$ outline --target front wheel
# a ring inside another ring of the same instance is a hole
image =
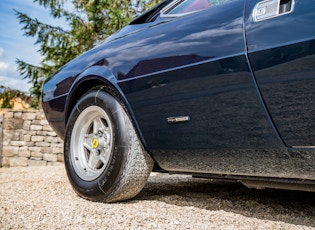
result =
[[[135,131],[130,119],[121,105],[116,99],[106,92],[99,90],[92,90],[80,99],[71,114],[67,125],[64,146],[65,164],[68,177],[75,191],[81,196],[90,200],[109,202],[121,201],[132,198],[138,194],[144,186],[151,171],[153,166],[153,161],[149,155],[143,148]]]

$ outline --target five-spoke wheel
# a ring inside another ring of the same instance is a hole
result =
[[[91,200],[110,202],[125,200],[133,197],[139,193],[145,184],[153,166],[153,161],[149,155],[143,148],[129,117],[121,104],[114,97],[107,93],[98,89],[94,89],[89,92],[78,101],[71,114],[67,124],[64,148],[66,170],[70,181],[76,192],[81,196]]]
[[[110,119],[104,110],[97,106],[90,106],[83,111],[78,117],[76,122],[73,128],[71,142],[71,147],[73,150],[73,154],[71,155],[71,159],[74,169],[78,176],[84,180],[89,181],[94,180],[100,176],[100,175],[105,169],[109,161],[112,150],[112,131],[112,127]]]

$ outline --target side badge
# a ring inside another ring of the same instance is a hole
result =
[[[169,117],[166,119],[168,124],[180,123],[185,122],[189,122],[190,120],[190,116],[179,116],[177,117]]]

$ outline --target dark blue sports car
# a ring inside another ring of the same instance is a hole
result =
[[[53,128],[64,141],[65,164],[70,182],[79,195],[91,200],[110,202],[125,200],[134,197],[143,188],[151,171],[188,174],[201,177],[239,181],[249,187],[264,188],[268,187],[315,191],[315,5],[313,0],[166,0],[140,16],[96,47],[68,63],[46,81],[43,87],[43,107],[49,122]]]

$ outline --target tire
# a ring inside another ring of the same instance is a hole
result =
[[[144,149],[141,144],[133,126],[128,116],[120,103],[112,95],[100,90],[92,90],[82,97],[77,103],[71,114],[67,125],[64,146],[65,163],[67,174],[72,186],[78,195],[92,201],[112,202],[123,201],[132,198],[138,194],[144,186],[153,167],[153,160]]]

